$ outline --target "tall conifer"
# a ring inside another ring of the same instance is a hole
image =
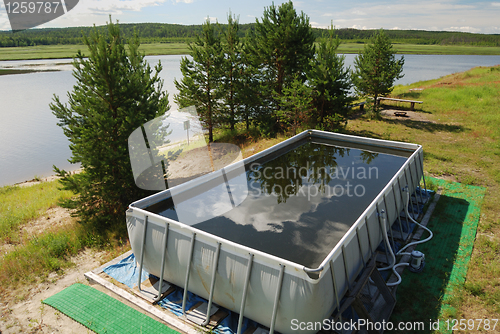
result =
[[[311,61],[310,71],[306,74],[308,83],[312,89],[313,99],[313,103],[315,110],[312,121],[312,125],[327,130],[336,130],[345,123],[348,110],[348,106],[352,103],[353,97],[349,94],[352,84],[349,70],[344,67],[345,56],[336,54],[337,49],[340,44],[340,39],[335,34],[333,26],[329,29],[329,36],[321,40],[316,47],[315,57]]]
[[[403,72],[404,58],[397,60],[395,56],[395,52],[389,39],[385,33],[381,28],[372,38],[370,44],[365,45],[363,52],[356,57],[354,62],[355,66],[352,76],[353,82],[358,92],[365,95],[371,95],[374,99],[374,109],[376,110],[378,96],[388,95],[392,91],[395,80],[403,77],[402,70]]]
[[[179,92],[175,97],[175,102],[182,108],[191,106],[195,106],[202,123],[208,130],[209,134],[209,142],[213,142],[213,129],[217,122],[217,118],[220,118],[220,112],[222,107],[221,102],[223,95],[222,83],[223,75],[222,67],[223,63],[223,53],[220,34],[216,24],[212,24],[208,18],[202,26],[202,34],[197,36],[196,42],[189,45],[190,53],[192,60],[187,57],[183,57],[181,61],[180,67],[183,77],[180,82],[175,79],[174,83]]]
[[[223,86],[225,107],[227,110],[225,117],[226,121],[229,125],[231,130],[234,130],[239,117],[242,106],[242,99],[241,94],[237,94],[241,91],[243,70],[242,55],[242,43],[241,43],[238,35],[239,27],[239,20],[233,17],[231,13],[229,13],[227,26],[223,34],[223,49],[224,55],[222,68],[224,72]]]
[[[263,94],[269,98],[266,102],[272,113],[279,109],[279,103],[269,97],[273,96],[281,97],[283,87],[290,84],[297,75],[299,79],[304,82],[310,59],[314,56],[314,45],[315,37],[307,16],[302,12],[298,15],[294,8],[293,3],[289,1],[277,7],[273,4],[265,9],[261,21],[256,20],[255,31],[249,40],[249,49],[253,56],[254,66],[260,68],[264,82],[262,86]],[[269,133],[280,129],[280,124],[268,124]],[[273,120],[272,114],[268,119]]]
[[[81,163],[83,170],[81,174],[72,175],[54,166],[55,171],[62,177],[61,182],[65,189],[73,191],[76,196],[65,203],[65,206],[74,208],[76,214],[82,222],[91,224],[101,230],[117,227],[124,231],[125,223],[125,211],[130,203],[143,197],[145,193],[135,185],[128,150],[128,138],[132,131],[149,121],[166,113],[169,109],[167,93],[162,89],[163,83],[159,76],[162,67],[160,63],[152,70],[139,49],[140,44],[137,35],[128,41],[129,51],[127,52],[118,24],[112,24],[111,17],[106,31],[95,29],[88,35],[84,37],[84,44],[89,48],[85,56],[79,51],[74,60],[73,75],[76,79],[76,84],[68,95],[69,101],[64,105],[56,95],[50,106],[65,134],[69,138],[72,155],[69,161],[73,163]]]

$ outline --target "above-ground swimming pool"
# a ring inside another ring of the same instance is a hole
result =
[[[147,271],[213,302],[282,333],[293,333],[292,322],[320,322],[330,316],[382,240],[382,211],[390,222],[395,221],[404,206],[402,190],[406,185],[413,194],[423,175],[423,153],[420,145],[380,140],[309,130],[240,162],[131,204],[127,214],[127,226],[132,249]]]

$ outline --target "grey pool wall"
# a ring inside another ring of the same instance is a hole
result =
[[[394,222],[403,208],[403,189],[406,185],[413,194],[423,175],[423,151],[420,145],[337,134],[313,130],[309,130],[244,160],[243,164],[248,165],[308,138],[315,140],[331,140],[349,147],[360,147],[366,149],[397,151],[407,157],[406,161],[373,201],[362,212],[359,217],[317,268],[307,268],[302,265],[241,245],[151,212],[147,208],[171,197],[170,189],[131,204],[127,213],[127,225],[132,249],[139,259],[144,239],[143,264],[145,269],[156,276],[160,276],[164,252],[163,274],[164,280],[177,285],[188,290],[208,300],[213,293],[213,302],[239,314],[244,300],[244,316],[282,333],[293,333],[292,321],[316,322],[328,318],[366,264],[382,239],[381,214],[384,210],[388,222]],[[203,182],[208,182],[215,177],[212,173],[181,185],[179,191],[188,191]],[[227,173],[239,166],[234,164],[225,168]],[[167,230],[166,253],[163,248],[164,237]],[[211,285],[215,265],[215,284]],[[249,281],[245,277],[250,266]]]

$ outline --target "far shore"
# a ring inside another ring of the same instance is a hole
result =
[[[42,177],[37,177],[30,180],[25,181],[16,183],[9,186],[13,186],[26,187],[42,183],[43,182],[51,182],[59,179],[61,178],[56,175],[50,175],[52,176]],[[68,173],[72,174],[76,174],[81,172],[84,170],[81,168],[76,170],[68,172]],[[10,185],[5,185],[2,187],[6,187]]]
[[[71,59],[80,51],[85,55],[88,48],[84,45],[38,45],[40,46],[20,47],[0,47],[0,61],[9,60],[29,60],[52,59]],[[459,45],[431,45],[409,44],[394,44],[394,48],[398,54],[444,55],[500,55],[500,47]],[[156,55],[188,55],[190,51],[187,43],[143,43],[140,48],[147,56]],[[363,50],[365,44],[359,43],[341,43],[338,49],[338,53],[347,54],[356,54]]]
[[[50,72],[59,71],[53,69],[43,70],[23,69],[0,69],[0,76],[3,75],[9,75],[22,74],[26,74],[40,72]]]

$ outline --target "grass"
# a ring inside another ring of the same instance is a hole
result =
[[[438,184],[441,189],[441,197],[427,226],[433,231],[435,237],[431,241],[418,246],[418,250],[426,254],[426,269],[418,275],[405,271],[402,276],[403,281],[398,288],[398,302],[390,319],[394,322],[405,322],[426,319],[442,319],[440,333],[448,333],[444,321],[457,318],[457,309],[461,304],[463,300],[461,291],[463,290],[468,266],[475,239],[477,226],[479,220],[480,208],[484,194],[486,188],[467,185],[430,178],[425,178]]]
[[[38,72],[35,70],[20,70],[4,69],[0,69],[0,76],[3,75],[20,74],[24,74]]]
[[[282,134],[280,134],[273,138],[263,138],[258,130],[254,128],[247,130],[243,124],[237,124],[236,128],[235,130],[225,129],[214,129],[214,142],[231,143],[240,147],[242,153],[242,157],[246,158],[281,142],[290,137]]]
[[[171,155],[179,154],[178,158],[182,158],[188,151],[201,147],[204,147],[206,144],[204,138],[200,138],[196,137],[197,138],[191,138],[188,145],[187,140],[185,140],[173,143],[170,143],[165,146],[160,148],[160,154],[167,158]]]
[[[500,55],[500,47],[469,46],[449,45],[428,45],[406,44],[393,44],[393,48],[400,54],[423,54],[430,55],[428,54],[447,55]],[[362,51],[364,47],[364,44],[358,43],[344,43],[339,46],[338,53],[358,53]]]
[[[488,68],[476,68],[466,72],[452,75],[436,80],[416,83],[408,86],[396,86],[392,97],[416,99],[424,101],[416,110],[429,121],[360,117],[350,120],[344,132],[348,134],[416,143],[423,146],[425,173],[429,175],[487,188],[483,203],[474,247],[465,283],[458,287],[449,301],[454,307],[453,313],[443,315],[459,319],[496,319],[500,313],[500,190],[500,107],[500,66]],[[67,257],[87,245],[96,245],[98,237],[83,232],[76,223],[59,231],[49,231],[24,243],[0,260],[0,290],[6,287],[34,281],[52,271],[59,271],[71,265]],[[0,241],[15,239],[15,230],[29,219],[43,214],[44,210],[57,202],[61,195],[49,182],[25,190],[17,187],[0,187],[0,221],[4,235]],[[284,135],[277,138],[262,139],[255,129],[248,131],[239,127],[234,131],[218,129],[215,134],[216,141],[233,143],[241,146],[244,158],[284,140]],[[438,185],[428,181],[427,186],[436,190]],[[425,88],[418,92],[409,92],[409,88]],[[117,255],[111,246],[110,257]],[[425,294],[417,294],[417,298],[427,298]],[[37,197],[51,197],[46,202]],[[421,281],[422,286],[416,288],[425,289],[425,281]],[[428,323],[429,319],[414,319]],[[9,216],[12,223],[4,223]],[[431,296],[439,301],[441,296]]]
[[[41,235],[33,236],[30,240],[14,250],[10,252],[0,259],[0,292],[4,293],[8,288],[15,288],[22,284],[36,283],[40,279],[44,279],[52,272],[62,272],[63,269],[74,266],[69,257],[78,253],[85,245],[85,233],[81,225],[75,223],[72,225],[66,226],[55,231],[46,232]]]
[[[0,48],[0,60],[23,60],[46,59],[52,59],[73,58],[80,49],[85,56],[88,51],[87,47],[84,45],[47,45],[43,46],[21,47],[8,47]],[[189,50],[186,43],[155,43],[151,44],[141,44],[141,51],[148,55],[175,55],[188,54]]]
[[[108,253],[104,260],[109,260],[128,250],[130,245],[120,243],[114,240],[105,240],[99,235],[87,229],[75,220],[66,225],[49,228],[43,232],[30,235],[23,233],[21,227],[33,220],[44,216],[47,210],[56,206],[58,202],[71,196],[71,192],[59,190],[59,181],[43,182],[42,183],[27,187],[13,186],[5,186],[0,188],[0,247],[6,244],[14,244],[13,250],[0,254],[0,295],[4,298],[18,287],[36,283],[47,278],[51,272],[61,273],[67,268],[74,266],[71,257],[86,247],[105,249]]]
[[[500,55],[500,47],[471,46],[451,45],[425,45],[403,44],[394,44],[394,48],[398,53],[403,54],[426,54],[459,55]]]
[[[408,86],[397,86],[393,92],[392,97],[415,99],[425,101],[417,109],[429,122],[383,118],[379,120],[364,118],[350,120],[346,132],[350,134],[416,143],[422,145],[424,150],[424,165],[426,174],[464,183],[488,188],[483,202],[475,244],[465,283],[454,292],[453,305],[456,311],[451,316],[458,319],[498,318],[500,311],[500,206],[500,145],[500,93],[500,66],[488,68],[475,68],[466,72],[452,75],[436,80],[416,83]],[[420,92],[409,92],[409,88],[425,88]]]
[[[86,46],[82,45],[49,45],[45,46],[19,47],[12,47],[0,48],[0,60],[11,60],[48,59],[69,58],[73,58],[77,54],[78,50],[87,50]]]
[[[22,60],[45,59],[73,58],[80,49],[85,56],[88,48],[84,45],[48,45],[44,46],[20,47],[8,47],[0,48],[0,60]],[[396,51],[402,54],[430,54],[463,55],[500,55],[500,47],[466,46],[422,45],[406,44],[393,44]],[[189,54],[189,49],[187,43],[151,43],[141,45],[141,50],[147,55],[178,55]],[[359,43],[344,43],[339,46],[339,53],[358,53],[363,50],[364,45]]]
[[[6,186],[0,188],[0,241],[14,243],[19,242],[19,226],[28,221],[45,214],[48,209],[57,205],[57,202],[70,197],[72,193],[65,191],[59,191],[57,182],[44,182],[30,187]]]
[[[77,253],[86,244],[90,244],[86,233],[79,224],[74,223],[55,230],[50,229],[40,234],[26,235],[20,227],[36,218],[43,217],[48,209],[56,206],[59,201],[69,197],[71,193],[59,190],[58,181],[51,182],[45,182],[28,187],[6,186],[0,188],[0,245],[8,243],[15,245],[14,249],[0,257],[0,292],[3,296],[9,289],[35,281],[39,278],[44,278],[51,272],[57,272],[72,265],[68,257]]]

